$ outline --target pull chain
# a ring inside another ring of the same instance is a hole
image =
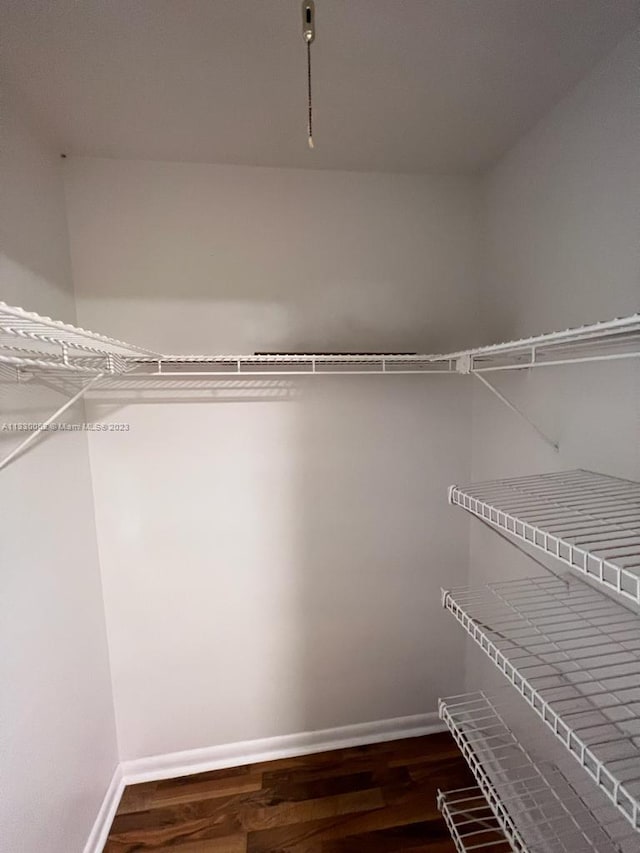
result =
[[[306,44],[307,52],[307,84],[308,106],[307,131],[308,131],[308,145],[310,149],[314,149],[312,122],[312,98],[311,75],[311,44],[315,38],[315,6],[313,0],[303,0],[302,6],[303,26],[303,37]]]
[[[307,68],[308,90],[308,145],[310,149],[314,149],[312,121],[312,101],[311,78],[311,42],[307,40]]]

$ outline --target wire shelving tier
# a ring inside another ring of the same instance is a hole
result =
[[[640,605],[640,483],[582,470],[484,482],[463,487],[452,486],[449,491],[450,502],[570,566],[595,581]]]
[[[440,700],[439,713],[471,768],[480,790],[514,853],[585,853],[591,851],[610,853],[618,849],[617,842],[593,816],[585,803],[556,767],[547,763],[537,763],[522,745],[504,720],[499,701],[481,692],[477,692]]]
[[[473,787],[448,791],[438,791],[437,805],[446,823],[458,853],[470,853],[481,850],[485,853],[511,853],[512,849],[497,820],[480,788]]]
[[[609,824],[601,826],[591,813],[588,807],[556,766],[546,762],[538,763],[524,747],[508,726],[501,711],[501,700],[476,691],[439,702],[439,713],[464,756],[484,797],[514,853],[582,853],[593,851],[611,853],[618,848],[614,835],[607,831]]]
[[[127,369],[127,359],[145,358],[151,355],[150,351],[121,341],[15,307],[0,302],[0,363],[36,371],[60,371],[66,374],[79,373],[91,376],[107,372],[120,373]]]
[[[346,353],[324,354],[301,353],[252,355],[166,355],[0,303],[0,364],[10,365],[36,376],[50,371],[67,374],[156,377],[183,378],[264,376],[450,373],[476,373],[588,361],[640,357],[640,314],[515,341],[445,354],[416,354]]]
[[[551,576],[501,582],[478,588],[452,590],[443,593],[443,603],[587,773],[636,830],[640,830],[640,622],[634,613],[576,578],[570,576],[570,582]]]
[[[536,336],[477,348],[450,354],[448,358],[456,360],[458,371],[479,373],[576,363],[582,362],[636,358],[640,356],[640,313],[630,316]]]

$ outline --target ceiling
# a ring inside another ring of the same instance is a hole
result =
[[[306,146],[306,69],[299,0],[0,0],[0,69],[10,85],[65,154],[295,167],[469,174],[490,166],[638,22],[638,0],[316,0],[317,38],[312,47],[315,151]]]

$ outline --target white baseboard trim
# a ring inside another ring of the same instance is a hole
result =
[[[111,780],[86,844],[83,853],[102,853],[114,817],[126,784],[122,772],[121,765],[118,765]]]
[[[83,853],[102,853],[116,811],[126,785],[149,781],[155,781],[219,769],[327,751],[336,749],[426,735],[446,731],[436,712],[314,731],[202,748],[153,756],[121,762],[115,771],[84,849]]]
[[[425,735],[445,731],[446,727],[439,719],[436,712],[352,725],[342,727],[201,748],[125,761],[120,766],[124,785],[150,781],[155,781],[219,769],[367,744]]]

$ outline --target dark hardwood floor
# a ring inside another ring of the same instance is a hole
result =
[[[459,751],[447,733],[222,770],[165,781],[130,786],[124,791],[104,853],[169,850],[175,853],[397,853],[456,853],[436,806],[437,788],[450,789],[473,785],[473,780]]]

